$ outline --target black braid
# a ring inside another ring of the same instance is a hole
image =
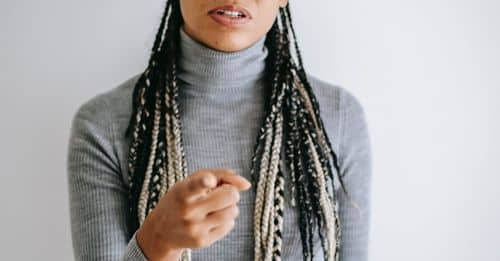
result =
[[[295,32],[292,21],[291,13],[288,4],[285,8],[286,15],[288,16],[289,26],[293,34],[294,44],[297,55],[299,61],[298,66],[298,71],[300,79],[303,83],[306,90],[313,104],[314,112],[315,116],[318,120],[318,124],[320,125],[320,128],[324,130],[324,124],[322,119],[320,116],[320,107],[315,96],[313,92],[305,71],[303,65],[300,49],[298,46]],[[330,155],[332,157],[334,165],[336,172],[339,176],[339,182],[344,193],[350,198],[349,194],[343,182],[343,180],[340,176],[340,168],[337,156],[332,149]],[[327,134],[325,137],[328,148],[333,148]],[[328,159],[326,161],[329,170],[331,169]],[[333,176],[334,175],[330,176],[332,181],[334,180]]]
[[[255,141],[250,173],[254,185],[259,181],[255,174],[258,169],[267,135],[272,134],[272,144],[274,140],[275,126],[281,114],[283,118],[283,141],[285,156],[284,161],[290,173],[293,196],[298,203],[299,220],[304,260],[313,260],[313,230],[316,225],[323,249],[326,253],[325,237],[323,233],[325,222],[325,213],[320,204],[320,188],[315,178],[319,173],[315,166],[312,149],[309,143],[309,137],[318,156],[322,172],[328,175],[324,178],[333,183],[334,178],[330,163],[331,158],[343,190],[347,194],[342,180],[337,156],[332,147],[320,115],[320,108],[306,75],[297,41],[288,4],[279,10],[279,14],[266,36],[265,45],[270,52],[266,60],[265,89],[266,101],[264,107],[265,116]],[[171,131],[180,131],[180,113],[177,106],[179,102],[176,81],[176,71],[180,28],[183,22],[179,0],[167,0],[165,10],[153,46],[148,66],[137,82],[132,95],[133,109],[125,135],[132,138],[129,154],[129,229],[132,234],[140,225],[138,206],[140,200],[143,183],[148,182],[148,196],[146,202],[146,214],[155,207],[161,196],[161,185],[160,170],[167,170],[168,160],[167,147],[173,146],[166,136],[166,128],[175,128]],[[152,150],[155,108],[157,102],[160,106],[159,131],[151,174],[146,181],[145,176]],[[279,200],[274,200],[277,216],[271,221],[276,224],[283,214],[278,205]],[[175,165],[185,164],[183,150],[180,163],[174,156]],[[280,165],[277,174],[278,179],[284,178]],[[280,239],[282,232],[278,226],[274,232]],[[276,186],[276,194],[283,197],[283,191]],[[278,248],[272,255],[278,257],[282,254]],[[293,47],[298,61],[294,61],[291,51]],[[165,115],[170,115],[170,121],[166,121]],[[312,112],[307,109],[307,104],[311,105]],[[274,131],[268,132],[267,127],[271,127]],[[165,101],[165,96],[169,96],[169,101]],[[336,200],[334,190],[332,199]],[[179,126],[174,126],[175,119]],[[299,87],[306,91],[301,93]],[[182,134],[178,139],[182,142]],[[168,176],[174,173],[164,173]]]

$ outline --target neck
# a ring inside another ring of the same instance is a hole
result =
[[[204,91],[208,91],[216,89],[233,89],[252,88],[256,82],[263,78],[265,70],[265,61],[268,54],[268,50],[264,44],[265,36],[264,36],[245,49],[231,52],[227,52],[213,49],[196,40],[187,34],[181,26],[180,33],[180,54],[178,64],[178,78],[186,83],[190,87],[194,87]]]

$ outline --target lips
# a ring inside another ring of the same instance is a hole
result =
[[[210,10],[208,13],[208,14],[212,14],[222,10],[229,11],[236,11],[242,13],[244,18],[251,19],[251,15],[249,11],[242,7],[234,5],[227,5],[223,6],[220,6]]]

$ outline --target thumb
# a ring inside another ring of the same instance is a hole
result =
[[[215,169],[210,169],[210,170],[214,175],[217,179],[217,185],[224,184],[230,184],[234,186],[240,190],[246,190],[250,188],[251,187],[251,183],[246,179],[231,169],[225,168],[213,168]]]

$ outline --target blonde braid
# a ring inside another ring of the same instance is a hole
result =
[[[149,197],[149,188],[148,188],[151,175],[153,171],[153,165],[155,160],[156,154],[156,150],[158,138],[159,131],[160,113],[159,109],[160,105],[160,98],[158,92],[156,92],[156,99],[154,119],[154,125],[152,137],[152,141],[149,160],[145,175],[145,179],[143,183],[139,201],[138,205],[139,213],[139,222],[142,223],[147,215],[147,201]]]
[[[339,174],[339,168],[319,114],[319,107],[312,92],[303,68],[287,4],[286,8],[280,8],[280,13],[266,38],[266,45],[270,52],[270,56],[266,61],[267,79],[272,92],[263,126],[260,130],[252,159],[251,176],[258,170],[257,185],[252,187],[256,190],[254,217],[254,257],[255,261],[281,260],[285,179],[282,170],[284,164],[288,164],[292,187],[292,200],[298,200],[300,230],[303,247],[304,259],[312,259],[312,229],[314,217],[319,221],[318,232],[321,238],[326,261],[339,261],[339,255],[341,233],[337,199],[334,191],[331,196],[326,183],[330,180],[334,182],[327,155],[332,155],[335,169]],[[167,0],[167,5],[156,39],[149,65],[137,83],[133,99],[134,110],[128,129],[133,127],[128,166],[130,174],[129,179],[132,220],[129,228],[135,229],[142,224],[145,218],[156,205],[159,199],[176,183],[185,179],[188,175],[183,147],[181,122],[178,101],[178,88],[176,74],[178,35],[182,21],[178,0]],[[191,261],[191,249],[186,249],[181,256],[182,261]],[[291,46],[296,50],[297,66],[291,53]],[[325,229],[327,242],[324,242],[321,227]],[[154,106],[154,118],[150,117],[150,106]],[[281,161],[281,155],[284,143],[285,161]],[[257,151],[261,157],[257,166]],[[290,39],[295,43],[290,46]],[[342,186],[341,175],[339,181]],[[150,99],[156,102],[151,104]]]

